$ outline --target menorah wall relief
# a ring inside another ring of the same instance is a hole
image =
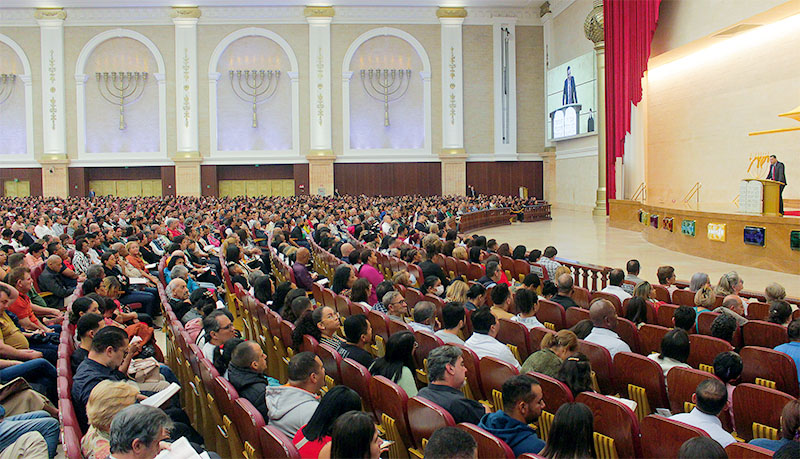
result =
[[[362,84],[366,93],[374,99],[384,104],[384,127],[390,126],[389,115],[389,103],[399,99],[403,97],[407,91],[410,83],[412,71],[409,69],[362,69],[360,72]]]
[[[105,100],[119,108],[119,130],[125,130],[127,126],[125,119],[125,106],[136,102],[142,95],[147,82],[148,76],[148,72],[132,72],[97,72],[96,76],[99,92]]]
[[[252,104],[252,128],[258,128],[257,111],[257,106],[267,101],[274,95],[278,85],[281,73],[280,70],[230,70],[229,75],[233,92],[242,100]]]

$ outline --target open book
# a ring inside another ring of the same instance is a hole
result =
[[[157,268],[158,264],[159,263],[153,263],[145,265],[145,269],[148,270],[152,270]]]
[[[148,283],[148,281],[146,278],[138,277],[130,277],[128,282],[132,285],[144,285]]]
[[[209,459],[210,456],[205,452],[199,455],[190,444],[186,437],[182,437],[170,444],[169,449],[162,450],[156,457],[156,459],[191,459],[198,458]]]
[[[160,407],[180,390],[180,386],[176,383],[173,382],[166,388],[148,397],[140,403],[140,404],[156,407]]]

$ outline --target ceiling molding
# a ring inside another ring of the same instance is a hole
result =
[[[575,2],[577,0],[549,0],[550,6],[550,10],[554,19],[556,17],[560,14]]]

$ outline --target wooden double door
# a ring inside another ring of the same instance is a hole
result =
[[[93,180],[89,182],[89,190],[94,191],[97,196],[104,196],[108,195],[122,197],[149,196],[162,196],[162,184],[160,179],[149,179],[147,180]]]
[[[295,185],[293,179],[278,179],[276,180],[220,180],[218,184],[219,186],[219,196],[224,197],[247,196],[251,197],[268,196],[295,196]]]
[[[24,180],[5,180],[4,183],[4,196],[9,197],[30,197],[30,181]]]

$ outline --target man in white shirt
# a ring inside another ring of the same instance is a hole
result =
[[[499,341],[495,338],[499,329],[496,319],[488,307],[482,307],[473,313],[471,316],[473,328],[473,333],[469,339],[465,342],[466,347],[474,351],[480,359],[487,356],[497,358],[512,365],[519,371],[521,366],[507,346]]]
[[[455,302],[448,302],[442,309],[443,328],[435,332],[435,336],[439,338],[446,344],[456,344],[465,345],[465,343],[458,335],[459,331],[463,328],[465,317],[465,309],[463,304]]]
[[[609,352],[612,359],[619,352],[631,352],[630,347],[619,336],[615,331],[618,324],[618,317],[615,308],[608,300],[600,299],[591,304],[590,311],[590,318],[593,324],[592,332],[584,340],[606,348]]]
[[[625,275],[621,269],[613,269],[609,274],[608,278],[609,284],[608,286],[601,290],[601,292],[613,294],[619,298],[621,303],[633,296],[623,289],[622,286]]]
[[[724,448],[737,441],[733,436],[722,428],[721,422],[717,416],[722,410],[727,409],[729,401],[725,384],[715,378],[709,378],[700,383],[692,397],[692,402],[697,405],[691,412],[678,414],[671,417],[673,420],[685,423],[703,430]]]
[[[433,333],[437,320],[435,316],[436,307],[432,302],[426,301],[421,301],[416,304],[413,309],[413,317],[414,321],[409,323],[410,328],[414,331],[423,330]]]
[[[228,340],[235,337],[235,330],[232,322],[228,316],[221,310],[215,310],[203,319],[203,327],[206,341],[202,348],[203,356],[213,363],[213,353],[215,348],[223,345]]]

